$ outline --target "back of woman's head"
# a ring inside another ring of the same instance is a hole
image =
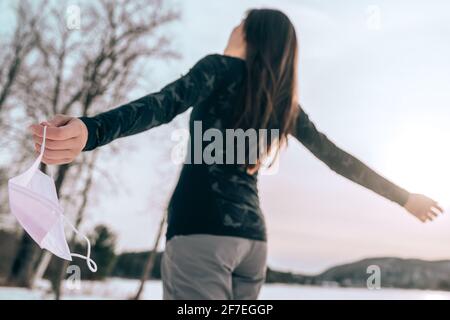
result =
[[[249,11],[243,23],[243,35],[245,39],[246,47],[245,55],[247,74],[243,99],[243,109],[238,109],[235,118],[235,127],[246,129],[250,128],[261,129],[278,129],[277,153],[280,146],[287,141],[287,135],[291,132],[298,110],[296,89],[297,81],[297,65],[298,47],[295,29],[288,17],[283,13],[277,10],[267,9],[254,9]],[[251,173],[260,167],[261,158],[257,164],[247,166]],[[266,143],[266,150],[272,151],[274,142],[270,138]]]

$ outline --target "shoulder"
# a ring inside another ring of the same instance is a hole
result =
[[[206,69],[217,72],[223,72],[229,70],[245,69],[245,60],[238,58],[215,53],[206,55],[202,58],[195,64],[194,68],[199,68],[204,70]]]
[[[298,138],[304,139],[305,138],[313,132],[316,131],[314,123],[311,121],[308,115],[303,108],[299,105],[298,104],[298,109],[296,113],[293,128],[293,134]]]
[[[302,128],[308,126],[311,122],[308,115],[300,105],[301,104],[298,104],[298,108],[296,111],[295,118],[295,122],[297,129]]]

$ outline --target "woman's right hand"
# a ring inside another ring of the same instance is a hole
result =
[[[86,145],[88,136],[88,131],[86,125],[80,119],[63,115],[57,115],[49,121],[38,124],[31,125],[29,128],[32,133],[35,144],[35,149],[39,154],[43,136],[44,126],[47,126],[45,149],[42,162],[46,164],[57,164],[57,165],[70,163],[79,155]]]

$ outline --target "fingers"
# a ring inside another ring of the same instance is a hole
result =
[[[430,215],[426,214],[426,215],[419,216],[418,219],[423,223],[425,223],[429,221],[431,222],[433,219],[434,218]]]
[[[433,206],[433,208],[437,209],[440,213],[443,213],[444,211],[442,207],[436,202],[435,202]]]
[[[77,126],[70,122],[59,127],[47,126],[46,138],[53,140],[65,140],[79,136],[79,131]],[[43,137],[44,125],[40,124],[38,125],[31,125],[29,128],[33,134],[39,137]],[[55,121],[52,123],[65,123],[61,119],[59,122]]]
[[[67,164],[72,162],[75,160],[72,158],[54,159],[51,159],[47,157],[44,155],[41,161],[47,165],[58,165]],[[39,155],[39,151],[35,151],[35,155],[37,156]]]
[[[48,125],[58,127],[66,125],[72,118],[72,117],[64,115],[58,114],[52,120],[48,121]]]
[[[57,159],[59,160],[53,159],[49,159],[44,156],[42,159],[42,162],[48,165],[59,165],[71,163],[74,160],[72,159],[67,159],[69,158],[63,159]]]
[[[48,165],[59,165],[71,163],[74,159],[76,155],[73,149],[57,150],[53,150],[46,148],[43,155],[42,162]],[[40,153],[41,145],[37,143],[35,143],[35,151],[37,155]]]
[[[433,203],[430,207],[427,212],[427,216],[430,221],[431,221],[439,216],[439,214],[441,214],[443,213],[443,209],[436,203],[438,202],[433,201]]]
[[[77,132],[69,125],[65,126],[59,127],[47,127],[46,137],[47,139],[56,140],[66,140],[77,136]],[[35,135],[41,137],[43,137],[44,127],[43,125],[33,125],[29,127],[34,136]]]
[[[73,151],[71,150],[50,150],[46,148],[44,152],[44,157],[50,160],[66,159],[70,159],[74,157],[75,155]],[[37,144],[35,144],[35,149],[38,153],[40,150],[41,146]]]
[[[46,139],[45,148],[51,150],[67,150],[77,148],[79,144],[78,142],[79,138],[69,138],[71,139],[63,140],[54,140]],[[33,135],[33,139],[35,144],[36,144],[40,147],[42,143],[43,138],[39,136],[35,135]]]
[[[442,208],[441,208],[438,206],[433,206],[435,207],[431,207],[427,212],[420,216],[422,218],[418,218],[423,222],[432,221],[440,215],[438,214],[442,214],[443,212]]]
[[[429,211],[427,214],[427,218],[429,221],[433,221],[433,219],[435,219],[438,215],[432,211]]]
[[[438,212],[436,212],[431,209],[430,210],[428,213],[428,215],[432,216],[433,218],[438,217]]]
[[[434,207],[431,207],[429,211],[431,212],[436,216],[437,216],[443,213],[443,212],[438,209]]]
[[[437,214],[430,209],[428,210],[420,210],[420,212],[413,213],[414,216],[423,223],[425,223],[432,220],[437,217]]]

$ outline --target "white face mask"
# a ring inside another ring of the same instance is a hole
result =
[[[25,230],[38,244],[41,248],[46,249],[62,259],[72,261],[72,257],[78,257],[86,260],[88,268],[93,272],[97,272],[97,264],[90,258],[91,246],[87,237],[83,235],[67,220],[63,214],[63,208],[60,206],[55,186],[53,179],[39,170],[39,165],[42,159],[44,153],[47,127],[44,127],[43,142],[41,146],[40,154],[30,168],[21,174],[9,180],[8,186],[9,190],[9,200],[11,212],[15,215],[21,225]],[[64,230],[64,221],[66,221],[76,233],[82,236],[86,241],[88,246],[87,251],[87,256],[71,253],[66,240]]]

